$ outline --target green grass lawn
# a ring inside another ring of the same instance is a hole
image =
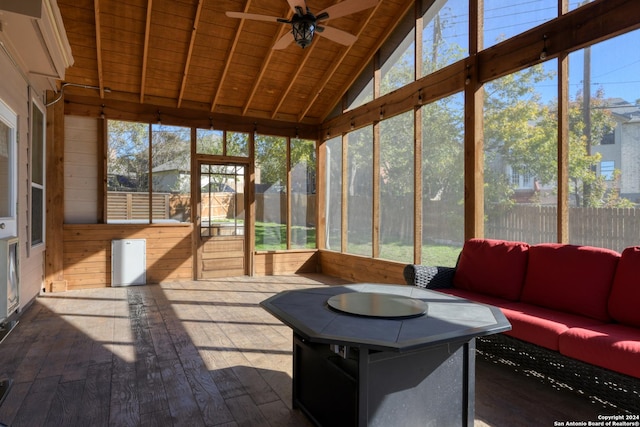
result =
[[[255,251],[278,250],[286,250],[286,226],[283,224],[256,222],[255,227]],[[291,240],[292,248],[299,249],[312,249],[316,248],[316,232],[315,228],[296,226],[291,227]]]
[[[461,248],[457,246],[450,246],[429,244],[423,246],[422,251],[423,260],[422,264],[434,266],[455,266],[460,252]],[[407,263],[408,264],[413,263],[413,247],[400,244],[382,244],[380,251],[380,258],[390,260]]]
[[[280,250],[286,250],[286,226],[282,224],[255,222],[255,251]],[[459,246],[454,246],[427,244],[422,247],[423,259],[422,264],[437,266],[455,266],[461,249]],[[407,263],[413,263],[413,247],[401,244],[388,243],[381,246],[380,258],[395,261]],[[292,248],[303,248],[312,249],[316,247],[316,232],[315,228],[295,226],[291,228]],[[371,244],[349,244],[347,253],[366,256],[371,256]]]

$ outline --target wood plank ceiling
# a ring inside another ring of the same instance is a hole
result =
[[[57,0],[75,61],[66,74],[64,82],[74,84],[65,88],[65,97],[96,98],[90,103],[107,105],[111,101],[150,105],[159,108],[178,108],[202,112],[203,116],[219,114],[315,125],[320,124],[338,104],[344,94],[403,16],[412,6],[413,0],[381,0],[373,8],[323,23],[359,36],[353,46],[347,47],[317,35],[306,50],[293,43],[283,50],[271,49],[275,42],[290,29],[290,25],[226,17],[226,10],[290,18],[292,13],[286,0]],[[307,5],[315,14],[339,1],[333,0],[308,0]],[[74,85],[97,86],[99,90],[80,88]]]

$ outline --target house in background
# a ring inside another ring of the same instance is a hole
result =
[[[609,99],[606,106],[611,112],[616,124],[613,132],[605,136],[600,144],[592,147],[593,153],[600,153],[602,157],[597,169],[598,174],[604,177],[610,185],[618,185],[620,197],[625,198],[634,203],[640,203],[640,105],[632,104],[620,98]],[[617,169],[620,173],[620,181],[614,181],[614,173]]]
[[[640,106],[632,104],[620,98],[607,99],[607,107],[616,123],[615,127],[611,133],[605,135],[599,144],[592,146],[592,154],[600,153],[601,159],[596,171],[598,175],[605,179],[610,189],[616,186],[620,196],[634,203],[640,203]],[[530,173],[521,174],[513,170],[511,166],[502,162],[501,167],[514,190],[513,198],[516,203],[530,203],[555,205],[557,201],[555,186],[541,183]],[[620,171],[620,179],[615,181],[615,171]]]
[[[190,170],[190,165],[181,159],[175,159],[152,168],[153,180],[152,178],[154,192],[164,192],[169,193],[176,192],[181,193],[189,191],[191,175]]]

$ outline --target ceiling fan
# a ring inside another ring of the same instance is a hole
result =
[[[316,32],[326,38],[346,46],[353,44],[357,37],[342,30],[330,27],[318,25],[320,21],[337,18],[361,11],[375,6],[379,0],[346,0],[329,7],[314,15],[306,5],[306,0],[286,0],[294,13],[291,19],[281,18],[257,14],[226,11],[226,15],[232,18],[277,22],[291,25],[292,31],[283,36],[274,44],[273,49],[285,49],[293,40],[304,50],[312,41]]]

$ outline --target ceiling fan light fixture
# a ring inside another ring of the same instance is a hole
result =
[[[306,15],[299,19],[294,19],[292,23],[292,33],[295,41],[298,45],[304,49],[306,47],[312,42],[316,28],[315,19],[309,19]]]
[[[226,15],[232,18],[274,22],[291,25],[291,32],[283,35],[271,48],[278,50],[284,49],[290,44],[292,36],[297,45],[304,49],[312,43],[315,33],[319,33],[325,38],[345,46],[351,46],[358,37],[343,30],[317,24],[330,18],[335,19],[374,7],[380,0],[346,0],[338,2],[315,15],[311,12],[305,0],[287,0],[293,13],[291,19],[250,13],[227,11]]]

